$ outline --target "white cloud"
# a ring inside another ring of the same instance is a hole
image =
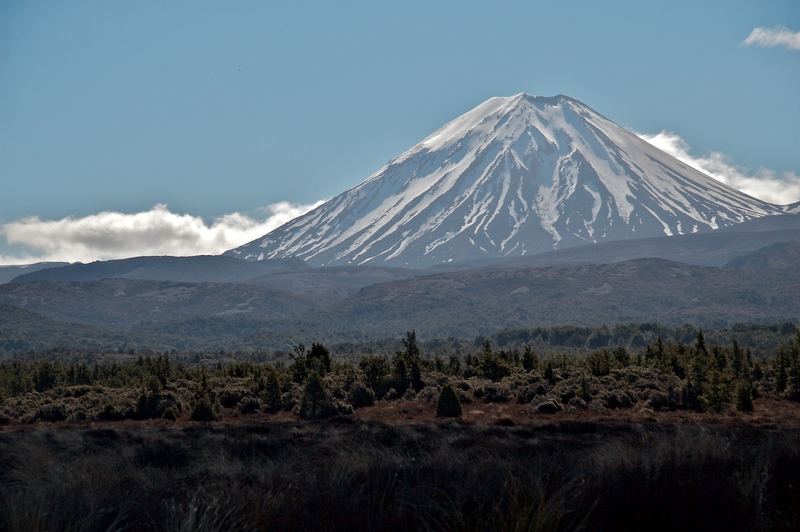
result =
[[[762,168],[756,171],[752,171],[735,165],[723,154],[719,152],[712,152],[704,156],[695,156],[691,154],[689,144],[675,133],[663,131],[655,135],[645,134],[638,134],[641,138],[690,166],[706,174],[715,179],[762,200],[781,205],[790,203],[800,200],[800,176],[791,172],[778,173],[769,169]]]
[[[784,26],[777,26],[773,28],[759,27],[754,28],[742,44],[749,46],[768,47],[784,47],[790,50],[800,50],[800,32],[795,32]]]
[[[90,261],[148,255],[184,255],[217,254],[251,241],[292,219],[320,205],[322,201],[309,205],[302,205],[285,202],[274,203],[263,208],[264,218],[256,218],[240,213],[222,215],[209,223],[199,216],[171,212],[167,206],[159,203],[149,210],[137,213],[103,212],[82,217],[69,217],[58,220],[44,220],[39,217],[28,217],[0,225],[0,234],[8,243],[25,250],[17,256],[0,256],[0,264],[18,264],[42,261]]]

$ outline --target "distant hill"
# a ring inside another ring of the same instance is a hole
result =
[[[56,268],[68,265],[70,263],[60,262],[40,262],[42,263],[37,263],[25,265],[0,266],[0,284],[4,284],[21,275],[27,274],[41,270],[51,268]]]
[[[432,273],[427,270],[417,270],[384,266],[334,266],[332,267],[310,268],[294,271],[267,274],[247,281],[248,283],[294,293],[322,298],[340,298],[353,295],[364,287],[379,283],[411,278]]]
[[[589,326],[617,323],[649,321],[668,324],[692,323],[705,326],[723,326],[730,323],[775,321],[800,318],[800,270],[785,272],[759,272],[697,266],[657,259],[638,259],[613,264],[539,267],[495,267],[445,273],[374,285],[363,289],[355,296],[337,305],[336,312],[361,331],[370,334],[414,328],[428,335],[445,336],[488,334],[501,328],[553,325],[578,325]]]
[[[639,259],[617,263],[550,266],[492,267],[415,276],[342,291],[341,283],[332,297],[321,297],[320,282],[306,295],[253,284],[182,283],[121,279],[81,282],[12,283],[0,286],[0,302],[33,311],[53,319],[125,331],[148,337],[181,338],[185,345],[199,342],[284,348],[298,341],[322,340],[331,342],[364,341],[391,337],[413,328],[426,338],[472,338],[505,329],[566,325],[589,327],[608,324],[654,322],[669,325],[691,324],[718,329],[736,323],[777,323],[800,319],[800,270],[768,271],[697,266],[657,259]],[[306,281],[289,273],[284,287],[294,291]],[[322,280],[331,273],[322,272]]]
[[[728,268],[759,270],[795,270],[800,269],[800,242],[780,242],[763,247],[752,253],[733,259],[726,264]]]
[[[135,346],[125,334],[118,331],[106,331],[87,325],[58,321],[30,311],[0,303],[0,356],[53,349],[66,349],[84,352],[108,352]]]
[[[139,323],[163,323],[195,318],[220,318],[243,315],[266,320],[294,313],[310,305],[303,298],[289,293],[250,285],[227,283],[188,283],[127,279],[106,279],[97,281],[69,282],[41,281],[0,285],[0,302],[19,307],[59,320],[83,323],[99,327],[126,330]]]
[[[22,273],[10,281],[14,283],[45,281],[88,281],[115,278],[183,282],[241,282],[251,278],[273,273],[302,270],[309,267],[301,259],[279,259],[254,263],[223,256],[194,256],[188,257],[154,256],[95,262],[85,264],[81,263],[39,270],[29,273]]]

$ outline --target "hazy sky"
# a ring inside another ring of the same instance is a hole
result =
[[[159,251],[162,231],[190,231],[179,244],[189,250],[199,241],[203,252],[255,235],[295,212],[286,203],[307,205],[354,185],[442,124],[493,95],[563,93],[575,97],[624,126],[645,134],[671,133],[684,151],[698,158],[720,158],[750,177],[772,179],[768,195],[800,174],[800,20],[800,3],[795,0],[644,1],[411,2],[125,1],[4,1],[0,8],[0,263],[45,257],[82,259]],[[110,226],[101,211],[119,211],[120,233],[112,236],[116,246],[101,254],[97,228]],[[800,198],[800,183],[786,189],[786,202]],[[166,222],[154,232],[136,233],[136,226]]]

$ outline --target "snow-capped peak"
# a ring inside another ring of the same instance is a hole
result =
[[[708,230],[779,212],[783,209],[748,196],[703,174],[668,155],[574,99],[562,95],[545,97],[520,93],[513,96],[491,98],[437,130],[358,185],[253,242],[228,253],[249,260],[295,256],[314,264],[369,263],[381,262],[414,266],[491,256],[532,254],[556,248],[606,240],[680,234]]]

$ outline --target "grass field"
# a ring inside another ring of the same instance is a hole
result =
[[[693,530],[797,530],[800,525],[800,430],[731,422],[634,422],[564,420],[522,425],[506,419],[490,424],[458,421],[390,424],[339,417],[326,421],[256,422],[164,425],[159,422],[122,422],[81,426],[43,425],[9,428],[0,434],[0,529],[14,531],[79,530]]]

